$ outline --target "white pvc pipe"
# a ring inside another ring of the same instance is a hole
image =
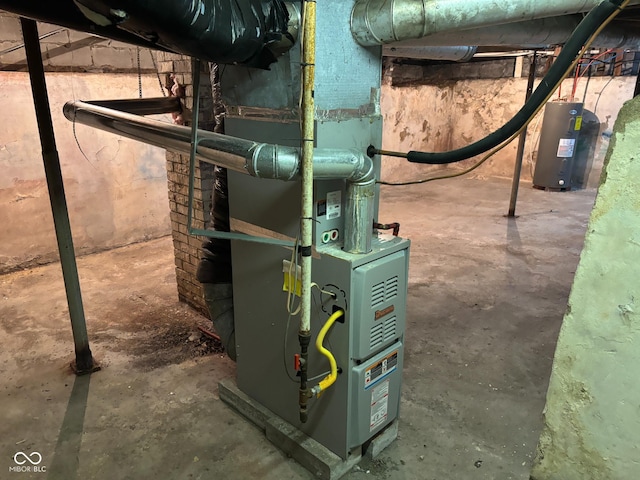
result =
[[[382,45],[405,40],[421,38],[438,33],[457,31],[528,20],[587,12],[599,4],[603,0],[507,0],[500,2],[493,0],[358,0],[352,9],[351,30],[357,42],[364,46]],[[630,5],[640,4],[640,0],[631,0]]]

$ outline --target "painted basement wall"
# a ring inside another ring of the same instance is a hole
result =
[[[75,245],[77,254],[85,254],[166,235],[171,232],[167,191],[166,163],[164,150],[133,141],[78,124],[76,130],[78,140],[88,159],[83,157],[76,144],[72,124],[61,114],[64,103],[73,99],[138,98],[138,74],[121,74],[46,73],[47,83]],[[3,114],[0,142],[0,272],[57,260],[57,249],[28,74],[19,72],[0,72],[0,104]],[[143,96],[161,96],[157,75],[143,75]]]
[[[498,128],[515,115],[524,102],[527,78],[497,79],[455,81],[443,86],[425,85],[393,87],[388,80],[383,83],[381,97],[381,107],[385,123],[383,142],[383,149],[405,152],[410,150],[433,151],[443,151],[459,148],[482,138]],[[588,173],[588,187],[596,187],[615,120],[622,104],[633,96],[635,77],[597,77],[591,79],[588,86],[585,108],[596,113],[599,125],[592,126],[593,136],[597,138],[593,163]],[[389,181],[403,181],[427,177],[448,167],[412,164],[403,159],[383,157],[382,179]],[[504,149],[471,174],[477,178],[494,177],[512,178],[517,145],[515,140]],[[528,133],[522,176],[524,181],[531,181],[541,124],[542,111],[532,123]],[[578,85],[577,98],[582,99],[587,82],[583,78]],[[456,164],[453,168],[465,168],[475,163],[479,158]],[[562,87],[563,95],[570,92],[573,80],[566,80]]]
[[[636,187],[639,175],[638,148],[640,141],[640,97],[626,104],[616,125],[605,171],[588,227],[584,246],[573,284],[557,345],[544,414],[544,424],[532,473],[531,480],[630,480],[640,478],[640,416],[638,411],[640,394],[638,375],[640,368],[640,288],[638,262],[640,255],[640,190]]]

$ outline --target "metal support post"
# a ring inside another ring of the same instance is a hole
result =
[[[511,194],[508,217],[515,217],[515,212],[519,186],[526,139],[527,131],[526,126],[519,137],[514,173],[512,184]],[[536,68],[537,52],[534,50],[530,68],[526,93],[525,102],[528,101],[532,93],[535,77]]]
[[[64,281],[75,346],[76,359],[72,366],[77,375],[90,373],[98,369],[93,359],[89,345],[76,262],[59,158],[57,151],[40,47],[36,22],[29,19],[21,18],[21,22],[34,103],[50,200]]]

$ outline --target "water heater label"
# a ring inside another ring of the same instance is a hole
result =
[[[329,220],[341,217],[341,191],[335,191],[327,193],[326,204],[326,211],[327,219]]]
[[[557,153],[557,157],[562,158],[569,158],[573,157],[574,153],[576,140],[574,139],[560,139]]]
[[[374,430],[385,423],[388,417],[389,380],[386,380],[377,386],[372,390],[370,424],[370,431]]]

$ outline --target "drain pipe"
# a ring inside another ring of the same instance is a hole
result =
[[[513,22],[587,12],[601,3],[601,0],[521,0],[498,2],[490,0],[358,0],[352,9],[351,24],[352,35],[361,46],[372,46],[425,37],[439,33],[491,26]],[[631,0],[630,5],[640,4],[640,0]]]

